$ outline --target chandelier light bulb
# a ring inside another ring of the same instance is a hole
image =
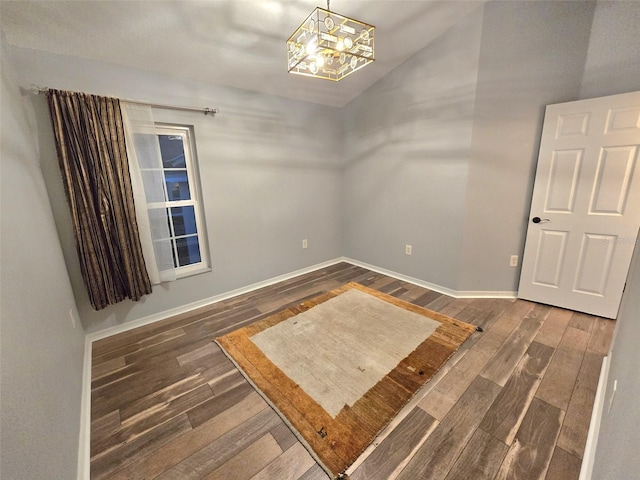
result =
[[[340,38],[336,44],[336,50],[340,51],[344,50],[344,41],[341,39]]]
[[[306,47],[306,50],[307,54],[312,55],[316,52],[317,48],[317,45],[314,38],[313,40],[308,43]]]

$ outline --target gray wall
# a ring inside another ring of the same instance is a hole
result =
[[[344,108],[345,145],[343,252],[350,257],[458,291],[516,292],[520,268],[509,267],[510,255],[522,252],[544,108],[545,104],[578,99],[595,4],[591,2],[523,2],[499,1],[482,6]],[[404,255],[404,244],[413,244],[413,256]]]
[[[2,478],[74,478],[79,424],[83,331],[72,327],[69,314],[76,304],[89,332],[159,312],[343,255],[457,290],[515,290],[519,270],[506,267],[509,255],[521,253],[544,104],[639,90],[640,62],[638,2],[599,2],[595,9],[591,2],[494,2],[478,9],[342,110],[173,78],[152,73],[2,45],[2,219],[1,282]],[[221,107],[221,113],[216,119],[158,110],[159,119],[195,125],[213,271],[159,287],[141,303],[125,302],[98,313],[91,311],[80,277],[44,99],[19,93],[18,86],[33,84],[164,103]],[[633,478],[640,470],[632,447],[637,444],[638,363],[635,346],[640,338],[640,272],[636,259],[618,323],[609,379],[620,381],[613,408],[603,421],[593,478]],[[407,242],[415,248],[412,256],[403,255]],[[308,250],[300,249],[301,238],[309,238]]]
[[[76,477],[80,418],[80,407],[84,345],[84,333],[81,327],[73,328],[69,312],[77,312],[38,159],[38,153],[26,117],[22,96],[17,85],[14,66],[7,55],[3,39],[1,45],[1,96],[2,100],[1,163],[1,212],[0,287],[1,349],[0,360],[1,396],[0,400],[1,436],[0,470],[4,479],[72,479]]]
[[[596,451],[592,479],[599,480],[640,478],[640,458],[636,452],[640,443],[640,412],[638,408],[640,396],[640,357],[637,352],[640,341],[640,248],[637,244],[623,299],[609,356],[609,369],[604,408]],[[598,2],[596,9],[581,91],[581,99],[640,90],[640,37],[638,30],[640,23],[640,4],[636,2]],[[617,379],[617,391],[609,412],[608,407],[614,384]]]
[[[485,5],[472,142],[464,222],[464,241],[458,275],[457,291],[517,291],[520,269],[509,266],[510,255],[522,255],[545,105],[578,99],[595,3],[586,2],[506,2],[489,2]]]
[[[91,310],[79,272],[66,205],[57,167],[44,97],[30,98],[48,191],[80,314],[88,331],[94,331],[174,308],[343,255],[458,291],[517,291],[519,268],[508,267],[509,255],[522,253],[544,104],[578,99],[588,85],[604,85],[595,67],[607,59],[616,65],[622,61],[608,54],[613,45],[624,40],[632,53],[638,41],[628,29],[612,38],[605,29],[621,17],[632,17],[629,5],[599,5],[591,37],[594,2],[498,2],[482,5],[343,109],[338,109],[160,75],[130,68],[11,47],[23,87],[32,84],[165,103],[221,107],[221,114],[214,119],[199,115],[157,110],[159,120],[195,124],[213,272],[154,287],[156,292],[137,303],[127,301],[97,313]],[[413,256],[404,255],[404,244],[413,244]],[[301,250],[301,239],[309,238],[309,249]],[[588,80],[581,81],[586,61]]]
[[[584,99],[620,93],[640,91],[640,2],[636,1],[599,1],[597,5],[592,30],[580,94],[580,98]]]
[[[638,345],[640,341],[640,248],[637,244],[623,299],[609,356],[609,369],[607,387],[591,480],[634,479],[640,478],[640,457],[637,452],[640,441],[640,413],[639,409],[640,389],[640,357],[638,353]],[[609,405],[612,393],[613,384],[617,379],[617,389],[609,411]]]
[[[481,5],[449,30],[374,85],[343,109],[345,165],[343,181],[343,251],[346,256],[449,288],[455,288],[462,238],[466,187],[474,110],[482,20]],[[405,255],[405,244],[413,245],[412,256]]]
[[[43,169],[80,314],[87,331],[94,331],[178,307],[335,258],[340,257],[340,197],[341,174],[339,162],[337,109],[235,89],[210,85],[113,65],[12,47],[22,87],[28,88],[32,84],[167,104],[219,107],[221,113],[214,118],[196,114],[156,109],[156,120],[194,125],[209,241],[212,271],[154,287],[154,293],[137,302],[126,301],[98,312],[92,310],[81,278],[72,235],[72,229],[59,173],[45,99],[41,96],[31,98],[32,115],[37,126]],[[309,249],[302,250],[303,238],[308,239]]]

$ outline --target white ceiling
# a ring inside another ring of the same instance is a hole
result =
[[[482,7],[482,0],[467,1],[449,0],[332,0],[331,10],[376,25],[376,62],[339,83],[287,74],[285,42],[287,38],[316,6],[327,7],[324,0],[219,0],[197,1],[2,1],[0,18],[6,41],[12,45],[138,68],[204,82],[230,86],[333,106],[343,106],[401,63],[448,29],[471,10]]]

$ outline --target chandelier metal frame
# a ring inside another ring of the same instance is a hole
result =
[[[335,81],[341,80],[349,75],[371,63],[375,60],[374,38],[375,26],[330,11],[329,0],[325,9],[318,7],[313,11],[287,40],[287,50],[288,72],[301,75]]]

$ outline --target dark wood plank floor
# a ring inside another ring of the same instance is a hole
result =
[[[91,473],[92,479],[278,479],[324,480],[328,478],[277,415],[252,388],[212,340],[223,334],[353,280],[372,288],[485,328],[472,336],[412,403],[408,415],[394,427],[352,474],[353,480],[420,479],[524,479],[569,480],[578,479],[602,358],[607,353],[615,322],[521,300],[489,299],[455,299],[350,264],[342,263],[93,343],[92,390]]]

